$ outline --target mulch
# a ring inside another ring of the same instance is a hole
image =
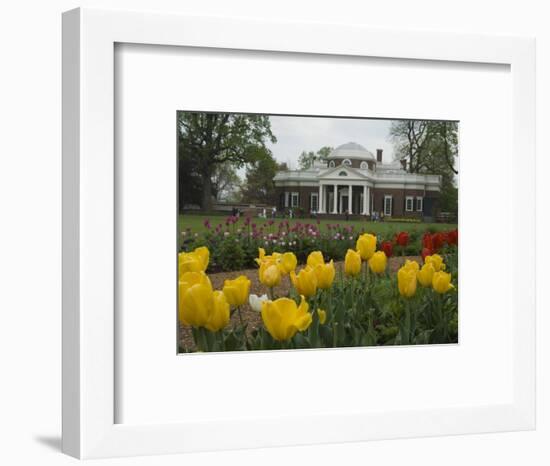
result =
[[[250,294],[255,294],[259,296],[267,293],[265,286],[260,283],[258,276],[258,268],[238,271],[213,273],[215,274],[208,274],[214,289],[221,290],[226,279],[234,279],[241,275],[244,275],[251,280]],[[243,321],[248,324],[248,331],[251,332],[256,329],[261,325],[261,314],[251,309],[249,305],[245,304],[241,309]],[[179,324],[179,338],[180,346],[190,349],[194,349],[194,343],[190,327]],[[395,273],[399,269],[406,259],[414,260],[422,264],[421,256],[406,256],[404,257],[393,257],[389,259],[388,264],[390,272]],[[285,276],[282,280],[279,286],[275,288],[275,295],[280,296],[287,295],[291,287],[290,276]],[[238,313],[234,313],[230,321],[230,326],[240,325]],[[336,269],[342,269],[344,262],[335,262]],[[296,270],[300,270],[304,266],[299,266]]]

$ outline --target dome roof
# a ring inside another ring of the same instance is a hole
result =
[[[350,142],[339,146],[330,153],[327,159],[332,159],[336,158],[339,159],[372,160],[376,160],[373,154],[362,146],[354,142]]]

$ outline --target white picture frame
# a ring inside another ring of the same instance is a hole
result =
[[[533,39],[445,33],[379,30],[345,25],[261,21],[86,9],[76,9],[63,14],[63,452],[79,458],[142,455],[303,444],[533,429],[535,425],[535,46]],[[291,417],[246,419],[227,419],[204,422],[182,420],[178,423],[131,425],[115,423],[115,283],[114,260],[115,255],[114,92],[114,50],[117,43],[146,44],[289,53],[349,57],[370,57],[509,65],[512,81],[512,153],[521,155],[521,170],[516,171],[509,212],[519,222],[509,233],[512,239],[521,240],[522,247],[507,250],[510,264],[524,264],[513,272],[514,289],[511,295],[513,309],[509,352],[512,363],[511,390],[513,394],[509,403],[418,410],[413,406],[392,412],[368,413],[333,412],[312,417],[298,413]]]

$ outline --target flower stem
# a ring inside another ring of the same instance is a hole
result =
[[[248,350],[249,348],[249,344],[247,332],[245,327],[243,319],[241,310],[241,306],[238,306],[237,309],[237,313],[238,313],[242,331],[243,331],[244,341],[245,339],[245,345]]]

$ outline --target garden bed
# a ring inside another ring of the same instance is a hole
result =
[[[258,268],[244,270],[209,274],[214,289],[222,289],[226,279],[234,279],[241,275],[246,276],[251,282],[250,293],[258,295],[263,295],[266,291],[265,286],[260,283],[258,276]],[[259,328],[262,321],[260,313],[253,311],[247,303],[241,310],[242,317],[247,327],[249,333]],[[182,350],[196,350],[192,334],[191,328],[179,325],[179,345]],[[405,256],[403,257],[393,257],[388,260],[388,271],[393,274],[400,268],[407,259],[415,261],[422,265],[422,260],[420,256]],[[281,284],[276,288],[276,292],[279,297],[288,295],[292,287],[289,276],[286,276],[281,282]],[[230,323],[231,327],[240,326],[239,316],[236,312],[231,318]],[[343,273],[343,261],[334,263],[338,273]],[[297,268],[299,271],[302,267]]]

